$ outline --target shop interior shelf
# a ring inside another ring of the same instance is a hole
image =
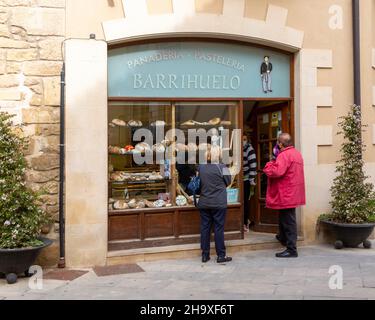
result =
[[[147,184],[162,183],[164,184],[169,182],[171,180],[164,179],[166,180],[147,180],[129,181],[109,181],[109,183],[113,185],[117,185],[130,184],[130,185],[137,184]]]

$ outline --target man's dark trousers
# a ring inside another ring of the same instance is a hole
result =
[[[216,252],[218,257],[226,257],[226,250],[224,242],[224,233],[225,219],[227,208],[219,208],[217,209],[200,209],[201,225],[201,243],[202,255],[209,256],[210,254],[210,240],[211,230],[212,224],[214,224],[215,244]]]
[[[281,242],[285,243],[288,250],[292,253],[297,253],[297,232],[296,211],[295,207],[290,209],[286,209],[280,210],[279,217],[279,235]]]

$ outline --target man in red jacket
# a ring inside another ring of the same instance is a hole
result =
[[[306,204],[305,195],[304,163],[301,154],[292,145],[292,140],[290,135],[286,133],[282,133],[278,139],[277,145],[274,150],[275,159],[269,162],[264,168],[264,172],[268,177],[268,183],[266,201],[266,207],[275,210],[279,210],[279,233],[276,237],[287,249],[281,253],[277,253],[275,257],[286,258],[298,257],[297,246],[297,235],[296,208]]]

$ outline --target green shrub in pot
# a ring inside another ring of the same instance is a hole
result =
[[[24,153],[28,145],[28,140],[22,134],[21,126],[14,126],[12,122],[12,116],[4,112],[0,112],[0,214],[0,248],[5,249],[10,249],[43,246],[43,242],[39,240],[42,226],[49,222],[46,213],[40,208],[38,200],[38,195],[27,187],[25,180],[25,174],[27,165]]]
[[[337,175],[333,182],[331,189],[332,201],[330,202],[333,212],[324,214],[319,217],[319,222],[328,225],[336,236],[335,248],[340,249],[344,247],[357,247],[362,243],[365,248],[371,248],[372,243],[367,239],[373,231],[375,226],[375,196],[373,184],[369,182],[369,177],[364,174],[364,167],[363,152],[365,148],[362,137],[361,110],[359,106],[354,105],[346,116],[342,117],[339,125],[341,130],[338,134],[343,135],[344,139],[341,148],[341,158],[338,162],[336,168]]]

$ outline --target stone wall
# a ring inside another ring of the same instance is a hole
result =
[[[15,114],[15,122],[24,124],[24,131],[30,138],[30,146],[27,152],[27,157],[30,167],[27,173],[27,180],[32,189],[44,193],[41,197],[44,209],[51,215],[55,222],[58,222],[59,126],[60,84],[60,74],[62,66],[62,44],[65,37],[65,0],[0,0],[0,110]],[[44,263],[49,264],[54,263],[58,257],[58,247],[57,242],[48,252],[48,257],[43,257]],[[50,238],[57,238],[56,224],[44,229]]]

